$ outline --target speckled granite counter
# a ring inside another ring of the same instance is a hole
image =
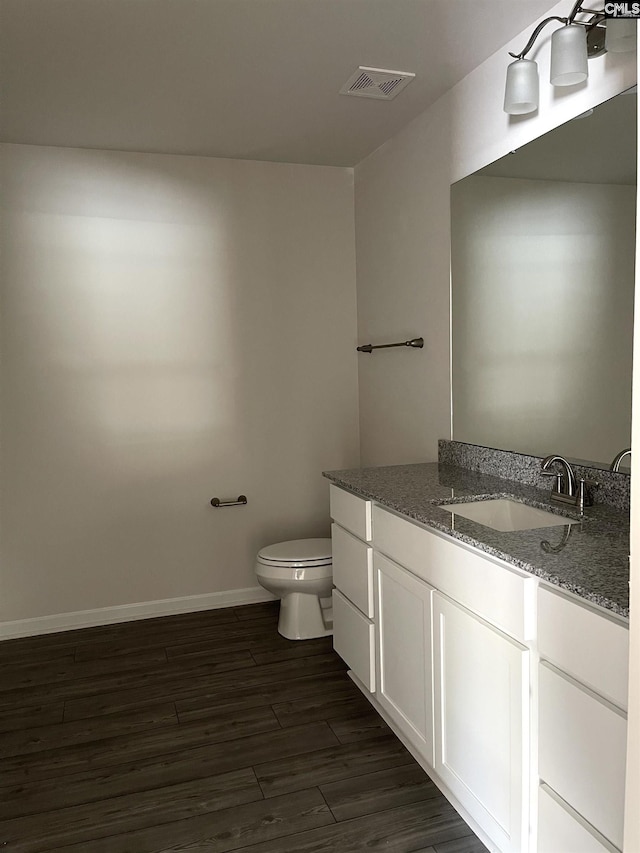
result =
[[[424,463],[418,464],[324,472],[324,476],[332,482],[441,532],[512,564],[540,578],[625,617],[629,614],[629,517],[627,512],[602,504],[586,509],[582,519],[570,508],[550,503],[549,492],[521,483],[445,464]],[[443,510],[437,505],[467,497],[486,499],[509,496],[567,517],[569,527],[539,528],[514,532],[501,532]]]

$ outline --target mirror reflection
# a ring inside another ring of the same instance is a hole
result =
[[[453,439],[541,456],[553,453],[608,466],[619,451],[630,446],[632,348],[636,189],[636,89],[600,106],[452,186],[452,377]]]

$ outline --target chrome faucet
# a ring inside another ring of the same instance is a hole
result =
[[[549,455],[542,462],[542,473],[546,476],[556,476],[556,483],[555,487],[552,491],[552,499],[560,500],[571,499],[565,502],[575,503],[576,489],[577,487],[575,474],[570,464],[564,457],[557,455]],[[555,463],[559,463],[563,470],[562,472],[552,471],[551,466]]]
[[[631,454],[631,448],[628,448],[619,452],[614,458],[610,466],[610,471],[614,472],[618,472],[620,468],[621,462],[624,457]]]
[[[570,464],[564,457],[557,455],[549,455],[542,462],[542,474],[546,476],[554,476],[556,481],[551,493],[551,500],[564,503],[568,503],[578,508],[581,515],[584,511],[584,507],[592,505],[593,501],[592,496],[587,487],[595,488],[599,485],[597,482],[581,478],[577,482],[575,474]],[[559,463],[562,471],[554,470],[550,467],[555,463]]]

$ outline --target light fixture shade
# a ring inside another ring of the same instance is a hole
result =
[[[637,39],[637,23],[635,19],[623,18],[612,18],[606,20],[606,26],[605,47],[608,52],[615,53],[622,53],[635,50]]]
[[[588,76],[588,69],[586,31],[584,27],[576,24],[570,24],[560,28],[553,33],[551,46],[550,83],[555,86],[570,86],[584,82]]]
[[[507,69],[504,105],[504,111],[510,115],[519,115],[533,112],[538,108],[539,98],[539,81],[537,65],[535,61],[524,59],[518,59],[510,64]]]

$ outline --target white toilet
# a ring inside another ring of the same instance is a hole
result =
[[[332,580],[332,559],[331,538],[288,541],[267,546],[258,553],[256,565],[257,578],[262,587],[281,598],[278,632],[286,638],[293,640],[310,639],[333,634],[333,623],[331,602]]]

